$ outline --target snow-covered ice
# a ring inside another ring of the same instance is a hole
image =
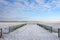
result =
[[[2,40],[59,40],[59,38],[54,34],[53,34],[46,30],[42,28],[35,24],[28,24],[20,28],[15,31],[5,35],[4,36],[4,37],[0,39]]]
[[[17,25],[26,23],[24,22],[0,22],[0,28],[4,28]]]

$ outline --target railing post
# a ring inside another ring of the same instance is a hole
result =
[[[58,37],[60,37],[60,29],[58,27]]]
[[[0,28],[0,39],[2,36],[2,28]]]
[[[51,34],[52,32],[52,26],[51,28]]]

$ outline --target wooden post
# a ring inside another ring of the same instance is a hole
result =
[[[51,31],[52,34],[52,26],[50,31]]]
[[[2,28],[0,28],[0,39],[2,36]]]
[[[60,29],[58,29],[58,37],[60,37]]]

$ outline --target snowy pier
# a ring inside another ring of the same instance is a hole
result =
[[[38,26],[37,24],[28,24],[24,26],[23,27],[18,29],[15,31],[5,35],[3,39],[2,37],[1,40],[59,40],[58,36],[57,36],[53,33],[51,33],[43,28]]]

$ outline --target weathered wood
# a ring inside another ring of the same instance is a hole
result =
[[[52,33],[52,27],[50,26],[45,25],[41,24],[36,24],[43,28],[47,30]]]
[[[58,29],[58,37],[60,37],[60,29]]]
[[[2,36],[2,28],[0,28],[0,39]]]
[[[10,27],[9,28],[9,33],[12,32],[17,29],[27,24],[20,24],[22,25],[17,25]]]

